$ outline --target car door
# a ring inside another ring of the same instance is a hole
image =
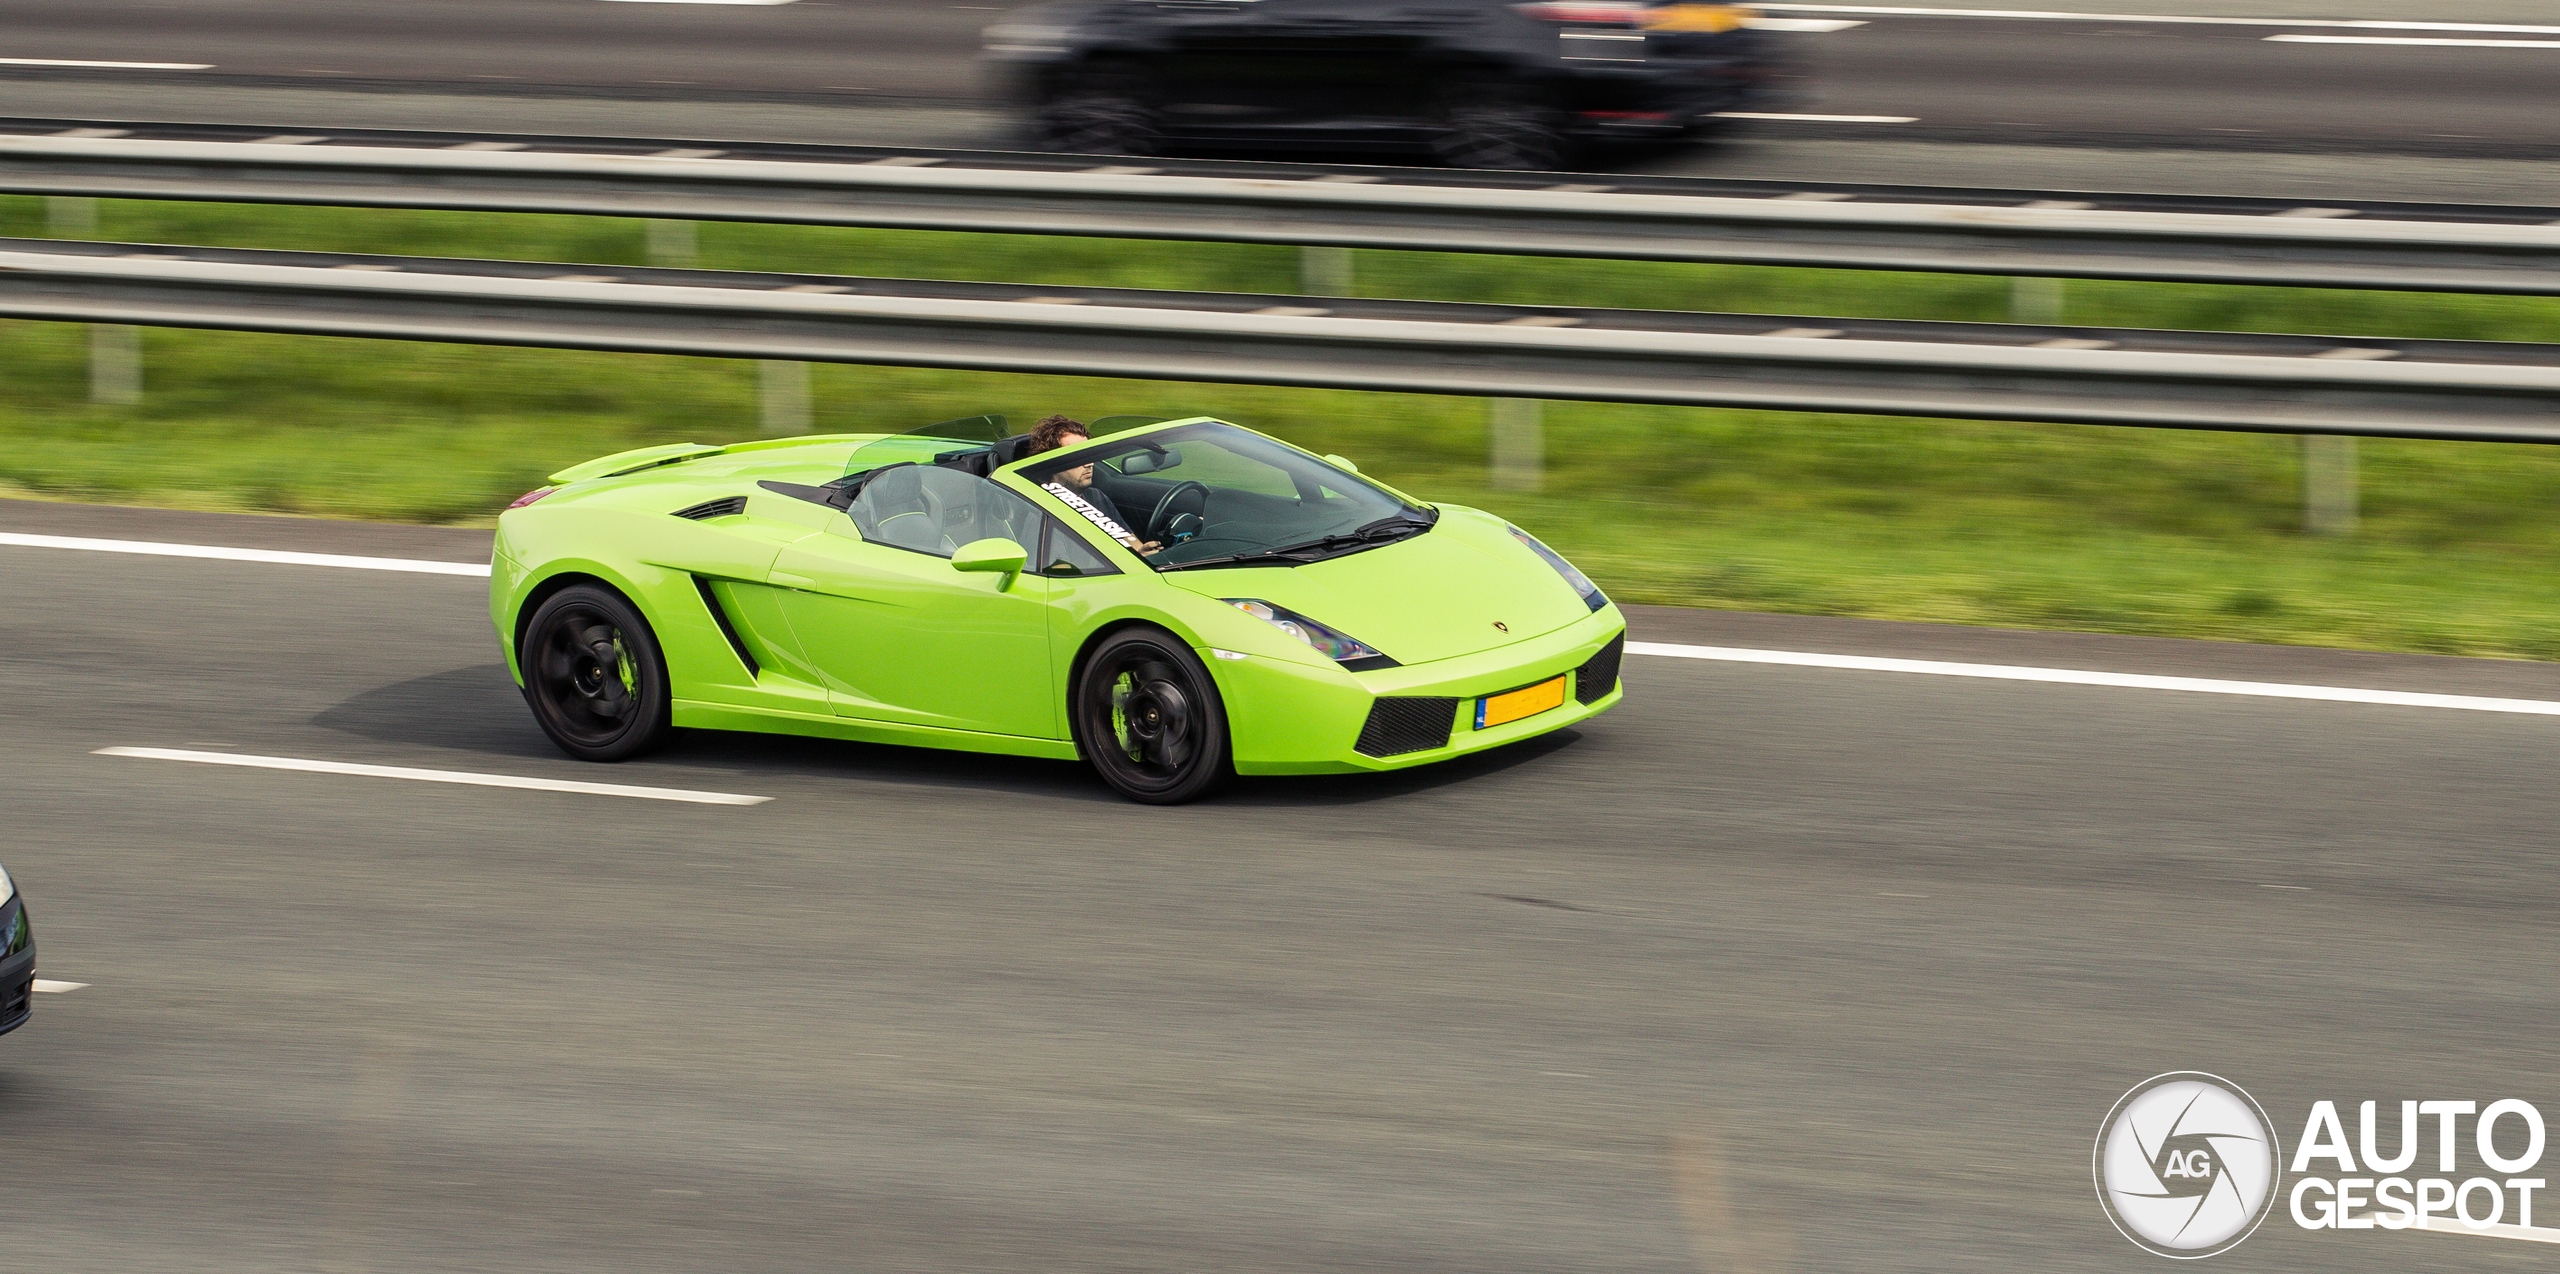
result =
[[[1043,517],[1027,500],[987,480],[955,469],[909,465],[885,471],[864,485],[847,516],[782,551],[770,574],[804,653],[825,681],[837,714],[900,724],[1036,738],[1064,738],[1051,663],[1047,618],[1047,581],[1037,574]],[[949,559],[960,546],[991,537],[1023,544],[1031,569],[1014,576],[956,570]]]
[[[1342,85],[1328,57],[1336,34],[1326,23],[1311,27],[1308,18],[1327,8],[1323,0],[1166,0],[1158,16],[1167,50],[1160,78],[1166,124],[1179,133],[1246,138],[1282,136],[1339,113]]]

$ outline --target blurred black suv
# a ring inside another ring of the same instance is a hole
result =
[[[987,53],[1016,99],[1030,105],[1039,146],[1074,153],[1136,155],[1194,146],[1370,153],[1427,149],[1456,167],[1555,169],[1593,140],[1676,140],[1710,130],[1720,112],[1749,108],[1772,93],[1787,75],[1767,33],[1750,27],[1751,11],[1730,4],[1607,0],[1513,4],[1498,0],[1070,0],[1020,13],[985,32]]]
[[[36,955],[24,900],[18,896],[4,866],[0,866],[0,1034],[5,1034],[24,1024],[30,1018]]]

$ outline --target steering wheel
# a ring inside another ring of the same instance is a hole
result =
[[[1147,523],[1144,539],[1158,543],[1182,543],[1205,531],[1205,514],[1211,491],[1203,484],[1195,480],[1185,480],[1175,485],[1156,505]],[[1198,509],[1189,511],[1176,511],[1175,503],[1191,491],[1198,493]]]

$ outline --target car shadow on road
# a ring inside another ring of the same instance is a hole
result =
[[[505,665],[492,662],[411,679],[359,693],[313,716],[313,725],[382,742],[455,749],[509,757],[556,757],[561,755],[536,726]]]
[[[620,781],[644,781],[631,772],[656,763],[736,774],[883,781],[967,790],[1118,803],[1120,799],[1083,763],[992,754],[873,744],[786,735],[690,729],[677,731],[663,750],[631,766]],[[359,693],[314,716],[314,725],[386,743],[451,749],[495,757],[558,760],[561,755],[536,726],[504,665],[493,662],[415,678]],[[1572,745],[1581,735],[1569,729],[1471,756],[1407,770],[1337,775],[1239,778],[1207,801],[1213,806],[1256,808],[1345,806],[1402,797],[1483,779],[1538,762]]]

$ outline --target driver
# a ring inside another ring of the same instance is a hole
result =
[[[1086,425],[1063,415],[1051,415],[1037,422],[1030,433],[1029,455],[1036,455],[1090,441]],[[1054,480],[1073,489],[1076,495],[1123,527],[1132,525],[1107,493],[1093,484],[1094,466],[1089,463],[1063,470],[1054,475]],[[1119,537],[1123,544],[1138,553],[1150,555],[1161,551],[1161,545],[1152,541],[1141,541],[1132,536]]]

